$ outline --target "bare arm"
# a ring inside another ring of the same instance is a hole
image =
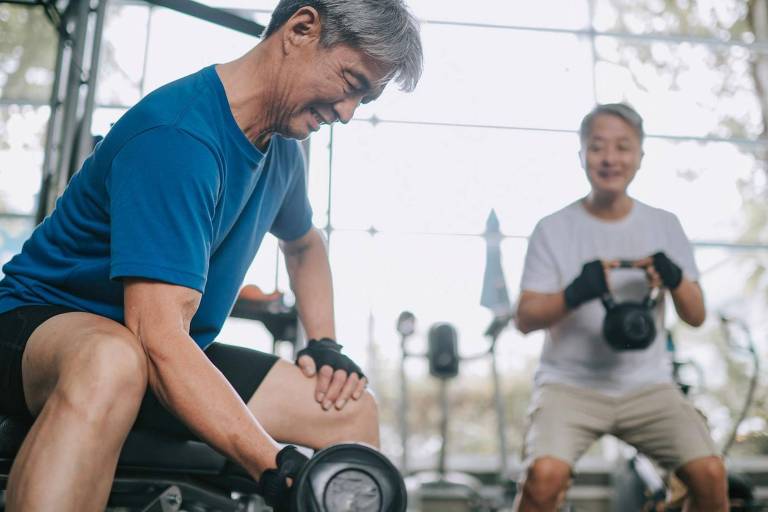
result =
[[[189,335],[190,322],[199,305],[201,293],[188,288],[147,280],[130,279],[125,281],[125,324],[140,340],[149,362],[149,385],[159,399],[199,436],[223,454],[242,465],[254,478],[259,479],[263,471],[276,465],[275,460],[279,447],[268,435],[225,378],[211,363]]]
[[[683,278],[679,286],[671,292],[677,315],[685,322],[694,327],[698,327],[702,325],[706,318],[706,310],[704,302],[703,293],[699,283]]]
[[[517,327],[522,333],[527,334],[535,330],[547,328],[557,323],[567,315],[568,311],[565,301],[563,292],[551,293],[542,293],[525,290],[521,293],[518,302],[516,316],[516,323]]]
[[[297,240],[281,242],[292,289],[295,293],[299,314],[309,339],[330,338],[336,340],[335,332],[332,279],[325,239],[320,231],[314,227]],[[299,358],[299,366],[308,378],[317,374],[315,399],[327,410],[334,406],[338,409],[342,409],[350,398],[359,399],[365,389],[367,382],[365,378],[360,379],[356,373],[349,374],[341,369],[335,371],[328,365],[322,366],[318,371],[312,358],[306,355]]]
[[[335,329],[333,303],[333,292],[331,272],[324,237],[318,229],[313,227],[303,236],[295,240],[281,242],[281,247],[283,251],[292,289],[296,297],[297,305],[303,326],[309,338],[319,339],[324,337],[335,338]]]

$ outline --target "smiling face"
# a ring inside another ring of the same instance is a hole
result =
[[[590,133],[582,142],[580,157],[582,165],[586,172],[593,193],[600,196],[617,196],[624,195],[640,166],[643,154],[640,136],[632,126],[621,118],[615,115],[602,113],[595,116],[592,120]]]
[[[352,117],[359,104],[373,101],[383,92],[388,71],[361,51],[344,44],[338,44],[328,48],[317,45],[306,49],[307,54],[303,61],[300,72],[294,75],[290,89],[291,95],[286,97],[287,103],[284,107],[289,114],[281,119],[275,130],[282,135],[290,138],[303,139],[319,129],[324,124],[330,124],[337,121],[347,123]]]

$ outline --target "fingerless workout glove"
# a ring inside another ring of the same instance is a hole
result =
[[[671,290],[676,289],[681,283],[683,275],[681,268],[668,258],[664,252],[657,252],[652,256],[654,268],[659,275],[665,287]]]
[[[335,371],[339,369],[344,370],[349,374],[355,373],[361,378],[365,377],[359,366],[355,363],[347,356],[341,353],[342,346],[329,338],[323,338],[319,340],[312,339],[308,341],[307,347],[297,353],[296,362],[297,366],[300,357],[307,355],[313,359],[318,370],[323,366],[328,365]]]
[[[290,508],[291,489],[288,485],[288,478],[292,479],[294,486],[302,469],[309,459],[298,451],[295,446],[287,445],[279,451],[276,458],[277,468],[264,471],[259,481],[259,487],[260,493],[266,502],[277,512],[288,512]]]
[[[564,295],[566,304],[569,309],[573,309],[586,302],[592,299],[600,297],[608,291],[603,265],[600,260],[594,260],[583,265],[580,275],[576,277],[572,283],[565,288]]]

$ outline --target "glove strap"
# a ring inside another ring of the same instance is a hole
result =
[[[299,473],[308,460],[308,458],[299,452],[295,446],[291,445],[287,445],[279,451],[276,458],[277,468],[264,471],[259,481],[260,493],[268,504],[274,508],[281,510],[286,507],[290,493],[290,489],[288,485],[288,478],[293,479],[295,485]]]

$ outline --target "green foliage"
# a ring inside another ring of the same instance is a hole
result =
[[[37,6],[32,7],[0,3],[0,97],[7,100],[47,102],[50,97],[57,44],[57,35],[52,25],[45,15],[41,7]]]

